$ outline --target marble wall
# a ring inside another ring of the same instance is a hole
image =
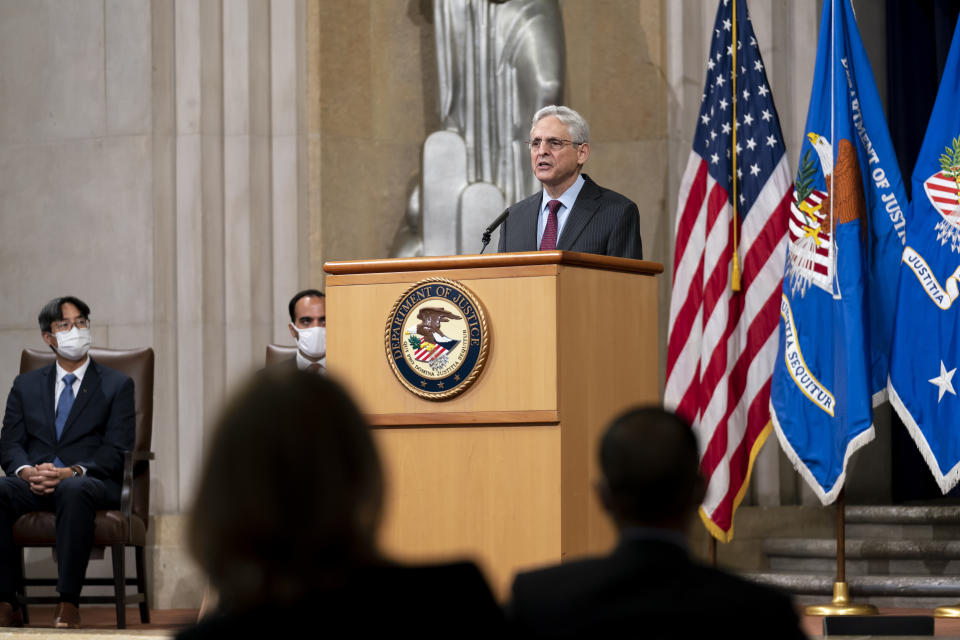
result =
[[[5,399],[23,346],[42,346],[36,320],[40,307],[53,296],[72,293],[92,303],[95,341],[99,344],[150,344],[154,311],[152,291],[153,217],[151,198],[150,9],[148,2],[115,2],[106,20],[102,0],[71,2],[0,2],[0,271],[0,363],[0,387]]]
[[[192,480],[202,452],[205,427],[235,381],[261,362],[265,343],[286,338],[286,303],[291,293],[308,282],[309,224],[303,192],[306,173],[304,123],[306,3],[302,0],[82,0],[75,2],[3,0],[0,5],[0,213],[4,230],[0,238],[0,315],[0,357],[10,365],[0,370],[0,388],[9,389],[21,347],[41,345],[35,319],[40,306],[54,295],[76,294],[91,304],[96,345],[111,347],[152,345],[157,352],[154,507],[157,512],[181,512],[189,502]]]
[[[420,150],[427,135],[439,128],[435,51],[431,0],[384,1],[380,0],[353,0],[348,4],[328,0],[312,3],[310,11],[316,11],[315,27],[316,53],[308,70],[308,89],[315,112],[308,116],[311,179],[310,188],[319,190],[318,209],[311,209],[311,283],[323,281],[322,260],[387,257],[394,237],[401,224],[407,196],[420,171]]]
[[[43,347],[36,319],[40,306],[56,295],[74,294],[88,301],[93,308],[94,338],[97,345],[136,345],[151,344],[155,309],[151,282],[153,275],[153,213],[151,197],[152,112],[150,94],[150,5],[147,1],[110,3],[110,11],[101,0],[70,2],[0,2],[0,269],[0,363],[0,392],[6,398],[23,346]]]
[[[35,316],[44,302],[57,295],[74,294],[91,304],[95,345],[110,347],[153,346],[157,355],[151,509],[158,514],[178,514],[188,508],[212,419],[237,380],[262,363],[264,347],[270,341],[286,340],[286,303],[293,292],[308,284],[310,223],[308,216],[305,107],[307,1],[301,0],[37,0],[0,0],[0,301],[0,392],[5,401],[23,346],[42,346]],[[169,587],[158,603],[177,607],[176,595],[198,591]],[[182,560],[180,547],[167,545]]]

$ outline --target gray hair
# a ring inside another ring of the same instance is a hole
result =
[[[568,107],[555,105],[549,105],[538,110],[533,117],[531,127],[531,139],[533,136],[533,129],[540,120],[550,116],[555,116],[569,129],[571,138],[573,142],[580,143],[589,142],[589,126],[586,121],[579,113]]]

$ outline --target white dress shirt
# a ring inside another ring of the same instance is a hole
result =
[[[90,363],[90,357],[85,357],[84,363],[73,372],[69,372],[63,369],[58,362],[55,365],[57,376],[54,392],[54,398],[55,402],[54,409],[54,414],[56,414],[56,410],[59,404],[60,396],[65,386],[63,377],[69,373],[73,373],[76,377],[72,386],[75,399],[78,395],[82,380]]]
[[[320,372],[325,372],[325,356],[316,361],[311,360],[302,355],[299,349],[296,353],[296,359],[298,370],[307,370],[312,364],[320,364]]]

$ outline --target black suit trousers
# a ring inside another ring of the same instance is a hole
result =
[[[17,561],[12,530],[14,522],[24,513],[41,510],[55,512],[56,526],[58,573],[57,591],[61,593],[80,594],[94,538],[94,522],[96,509],[116,508],[117,504],[108,504],[104,483],[98,479],[87,476],[67,478],[61,481],[52,494],[42,496],[33,493],[27,482],[18,477],[0,477],[0,593],[12,594],[16,589],[13,567]]]

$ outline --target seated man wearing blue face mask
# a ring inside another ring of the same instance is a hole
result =
[[[0,463],[7,477],[0,478],[0,626],[22,626],[22,616],[16,600],[13,570],[16,560],[11,527],[19,516],[29,511],[46,510],[56,513],[56,526],[59,602],[54,616],[55,628],[79,628],[79,597],[93,541],[95,510],[119,508],[122,482],[123,452],[133,448],[135,436],[134,384],[129,377],[94,361],[86,355],[91,344],[89,307],[79,299],[69,296],[52,299],[38,314],[42,339],[56,354],[56,363],[18,376],[8,396],[0,440]]]
[[[325,371],[325,353],[326,349],[325,322],[325,294],[315,289],[307,289],[294,295],[288,306],[290,317],[290,323],[289,327],[291,335],[297,342],[298,351],[294,360],[298,369],[321,373]]]

